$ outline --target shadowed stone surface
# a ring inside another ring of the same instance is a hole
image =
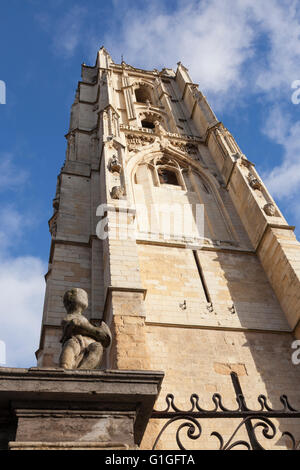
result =
[[[0,368],[0,449],[41,448],[134,448],[140,443],[155,401],[159,392],[163,376],[163,372],[142,371],[94,371],[86,370],[68,371],[61,369],[43,369],[39,368],[23,369]]]

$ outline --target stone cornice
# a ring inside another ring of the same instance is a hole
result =
[[[208,246],[210,245],[204,245],[198,246],[191,243],[183,242],[179,241],[177,242],[172,240],[168,241],[157,240],[142,238],[137,238],[136,241],[137,244],[150,245],[154,245],[168,247],[173,247],[187,249],[192,250],[207,251],[219,253],[221,252],[226,253],[230,253],[239,255],[242,254],[251,255],[255,255],[255,251],[237,247],[228,247],[228,248],[221,244],[221,246],[214,245]]]
[[[164,374],[160,371],[112,370],[66,370],[59,368],[40,368],[34,367],[29,369],[5,368],[0,368],[0,408],[9,411],[12,420],[16,415],[24,419],[43,418],[54,414],[56,409],[57,417],[63,419],[69,415],[80,416],[85,419],[92,415],[107,414],[111,416],[126,414],[134,421],[134,443],[140,443],[152,412],[155,401],[159,393]],[[73,405],[70,413],[70,403]]]
[[[96,81],[92,83],[90,82],[82,81],[78,81],[78,85],[79,85],[83,84],[81,85],[93,86],[98,85],[98,80],[96,80]]]
[[[112,70],[116,69],[117,71],[121,72],[124,70],[131,72],[139,76],[142,75],[151,75],[155,77],[159,76],[159,71],[155,69],[153,70],[145,70],[137,68],[136,68],[124,62],[121,64],[112,64],[110,65],[110,69]]]
[[[137,371],[127,370],[109,370],[92,369],[87,371],[78,369],[74,370],[69,370],[57,367],[49,368],[45,367],[41,368],[37,367],[25,368],[20,368],[0,367],[0,392],[2,392],[1,385],[2,380],[8,377],[12,380],[24,380],[29,383],[37,378],[42,381],[61,379],[68,382],[73,381],[79,381],[93,384],[93,379],[98,379],[103,383],[107,383],[114,382],[117,378],[120,383],[137,383],[141,382],[150,383],[157,383],[159,386],[164,376],[164,373],[160,371],[147,371],[141,370]]]
[[[96,127],[89,129],[85,129],[77,127],[69,130],[65,135],[64,137],[67,138],[73,132],[78,132],[86,134],[92,134],[96,131],[98,130],[98,126],[94,126]]]
[[[48,441],[19,441],[15,442],[11,441],[9,443],[9,450],[71,450],[128,450],[129,446],[125,444],[118,442],[110,442],[88,441]]]
[[[286,224],[282,224],[266,223],[265,227],[259,240],[255,249],[255,253],[259,253],[258,252],[268,231],[273,228],[276,229],[281,229],[294,231],[295,230],[295,226],[291,226]]]

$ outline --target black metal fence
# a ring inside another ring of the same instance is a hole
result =
[[[280,401],[282,404],[282,409],[276,410],[269,406],[268,401],[265,395],[259,395],[257,399],[260,409],[256,410],[249,409],[246,403],[237,374],[232,371],[231,378],[235,392],[237,404],[237,408],[233,410],[228,409],[223,405],[221,394],[215,393],[212,397],[212,401],[215,407],[211,410],[204,410],[199,404],[199,396],[193,393],[190,398],[191,408],[185,411],[180,409],[176,406],[174,397],[171,393],[166,396],[167,408],[161,411],[153,410],[151,419],[167,419],[156,439],[153,446],[154,451],[163,433],[174,423],[178,421],[175,433],[176,441],[179,449],[184,450],[189,450],[184,447],[181,436],[182,429],[185,429],[187,438],[195,441],[199,439],[199,449],[201,449],[201,444],[202,428],[200,420],[207,419],[237,419],[241,420],[234,430],[229,438],[225,440],[219,432],[213,431],[210,435],[216,437],[219,442],[219,450],[230,450],[236,448],[250,450],[265,450],[257,437],[258,429],[260,429],[263,437],[270,440],[286,436],[289,441],[288,449],[295,450],[299,450],[300,445],[296,440],[292,433],[285,431],[280,434],[271,418],[300,418],[300,412],[292,407],[286,395],[280,395]],[[238,439],[237,436],[242,427],[246,431],[247,439]]]

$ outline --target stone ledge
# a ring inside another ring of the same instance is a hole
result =
[[[155,371],[103,370],[66,370],[59,368],[39,368],[21,369],[0,367],[0,412],[10,415],[10,421],[15,427],[16,441],[32,442],[32,433],[35,433],[36,441],[40,441],[42,436],[43,442],[50,441],[69,442],[72,438],[72,428],[77,429],[78,439],[85,438],[89,433],[91,441],[95,441],[95,430],[105,428],[104,437],[110,437],[110,430],[113,426],[112,442],[119,442],[120,424],[122,429],[121,435],[125,437],[123,444],[132,446],[140,443],[147,425],[164,376],[163,372]],[[10,440],[10,448],[14,447],[11,436],[7,436],[7,446]],[[99,442],[103,442],[102,434],[98,432]],[[131,442],[126,441],[131,436]]]
[[[9,442],[8,446],[10,450],[127,450],[130,448],[128,445],[118,442],[111,442],[83,441],[49,442],[43,441],[37,442],[32,441],[24,442],[18,441],[20,442]]]

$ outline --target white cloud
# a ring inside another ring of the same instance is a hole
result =
[[[265,132],[271,139],[282,146],[283,155],[281,164],[276,166],[266,177],[267,184],[272,194],[279,198],[287,197],[298,197],[300,189],[300,144],[299,139],[300,123],[287,119],[282,103],[291,103],[291,84],[300,77],[300,5],[298,1],[290,0],[269,0],[265,2],[253,2],[253,0],[206,0],[181,2],[173,12],[161,13],[161,2],[151,2],[150,6],[141,11],[134,10],[128,2],[129,9],[127,15],[123,15],[122,29],[110,46],[112,35],[107,35],[105,43],[115,58],[124,53],[126,62],[147,68],[163,66],[174,66],[179,59],[188,67],[192,78],[208,96],[213,108],[218,111],[229,104],[241,104],[245,96],[261,94],[264,103],[278,103],[277,107],[273,109],[269,117]]]
[[[4,257],[10,248],[17,246],[17,245],[24,235],[24,231],[29,227],[33,227],[35,223],[34,215],[33,215],[28,212],[26,214],[22,214],[17,210],[13,204],[6,204],[0,208],[0,218],[1,222],[0,237],[0,257]]]
[[[167,66],[172,67],[180,60],[189,68],[193,80],[198,81],[201,88],[215,93],[227,91],[232,86],[240,88],[245,84],[241,68],[243,63],[253,55],[254,30],[247,22],[247,11],[243,8],[236,8],[232,1],[207,0],[201,2],[195,1],[185,2],[176,10],[172,13],[161,13],[160,3],[151,3],[151,7],[141,11],[130,9],[127,15],[123,20],[123,28],[112,43],[113,34],[107,34],[105,43],[114,56],[119,57],[122,52],[127,63],[139,64],[147,68]]]
[[[6,366],[15,367],[28,367],[36,365],[36,359],[34,353],[38,346],[39,337],[42,314],[45,283],[43,277],[45,270],[44,264],[40,259],[28,256],[13,258],[8,256],[6,259],[0,258],[0,270],[1,304],[0,321],[1,327],[0,336],[0,340],[5,342],[6,346]]]
[[[21,214],[12,206],[4,206],[0,211],[1,226],[0,233],[0,286],[1,298],[0,321],[1,328],[0,333],[0,340],[6,343],[6,366],[25,367],[37,365],[34,353],[38,346],[40,328],[42,315],[45,284],[43,276],[46,271],[46,264],[38,257],[26,256],[14,257],[9,250],[19,243],[18,242],[24,234],[24,228],[30,224],[29,217]]]
[[[24,170],[23,170],[16,166],[13,162],[13,155],[10,153],[0,153],[0,191],[11,189],[15,190],[21,187],[26,181],[28,177],[28,173]]]
[[[272,0],[256,2],[252,0],[188,0],[177,1],[172,11],[169,3],[156,0],[150,2],[114,1],[112,3],[114,8],[109,30],[103,39],[103,31],[99,26],[102,20],[96,10],[88,11],[76,6],[69,10],[48,28],[52,35],[52,45],[55,51],[71,57],[82,42],[95,58],[97,47],[103,43],[118,63],[123,53],[126,62],[136,66],[148,69],[163,67],[176,67],[176,63],[180,60],[188,67],[192,78],[208,96],[210,102],[217,113],[229,105],[241,104],[245,97],[261,95],[262,103],[278,103],[277,111],[273,110],[268,121],[270,128],[266,131],[271,139],[282,145],[283,153],[282,164],[275,167],[267,177],[271,192],[278,197],[294,196],[299,190],[300,170],[298,162],[299,148],[297,137],[299,130],[299,123],[288,122],[283,113],[282,100],[290,102],[291,92],[291,84],[300,77],[300,4],[298,0]],[[275,112],[280,120],[280,129],[275,133],[275,126],[279,127],[274,121]],[[269,124],[273,121],[273,129]]]
[[[52,36],[51,46],[52,50],[56,55],[59,55],[65,58],[71,58],[74,54],[76,49],[82,40],[82,35],[86,13],[86,9],[84,7],[77,5],[73,5],[68,10],[54,19],[46,13],[40,13],[36,15],[36,18],[42,28]],[[59,10],[62,10],[61,6]]]
[[[272,169],[272,171],[264,175],[266,184],[271,193],[280,200],[284,198],[298,196],[300,188],[300,121],[292,122],[291,117],[278,106],[275,106],[272,110],[266,123],[264,131],[266,135],[282,146],[283,152],[283,158],[281,164]]]
[[[268,0],[268,2],[255,2],[248,0],[239,0],[243,6],[247,4],[252,11],[253,18],[257,26],[264,35],[263,40],[264,41],[263,48],[265,60],[256,67],[257,75],[256,85],[265,92],[272,92],[275,90],[290,92],[290,86],[293,80],[300,78],[299,74],[300,46],[300,6],[298,1],[292,0]]]
[[[126,62],[145,68],[176,67],[176,63],[180,60],[189,68],[192,79],[199,83],[201,89],[213,99],[214,103],[226,105],[241,91],[249,93],[263,92],[267,94],[289,89],[292,81],[298,79],[300,52],[300,6],[297,0],[269,0],[265,2],[254,2],[250,0],[180,0],[171,12],[169,3],[156,0],[149,2],[130,1],[122,0],[122,2],[113,1],[113,14],[105,23],[111,25],[103,40],[103,29],[99,26],[103,20],[102,8],[90,10],[80,5],[74,5],[57,18],[40,13],[36,16],[40,24],[51,36],[52,51],[66,58],[71,58],[79,47],[84,47],[95,59],[97,47],[104,44],[118,62],[123,54]],[[242,92],[238,97],[239,103],[242,96]]]
[[[250,0],[191,0],[179,2],[177,8],[170,12],[163,11],[163,2],[153,1],[143,5],[142,9],[136,8],[137,2],[126,2],[127,10],[123,6],[121,10],[122,20],[106,35],[104,44],[118,62],[122,53],[127,63],[149,69],[167,66],[174,68],[180,59],[189,69],[191,77],[207,95],[215,110],[219,111],[230,105],[240,104],[244,98],[250,94],[263,93],[266,100],[273,101],[275,96],[290,96],[290,84],[300,76],[299,66],[300,60],[300,3],[293,0],[269,0],[265,2],[254,2]],[[103,40],[96,39],[98,34],[91,42],[94,48]]]

